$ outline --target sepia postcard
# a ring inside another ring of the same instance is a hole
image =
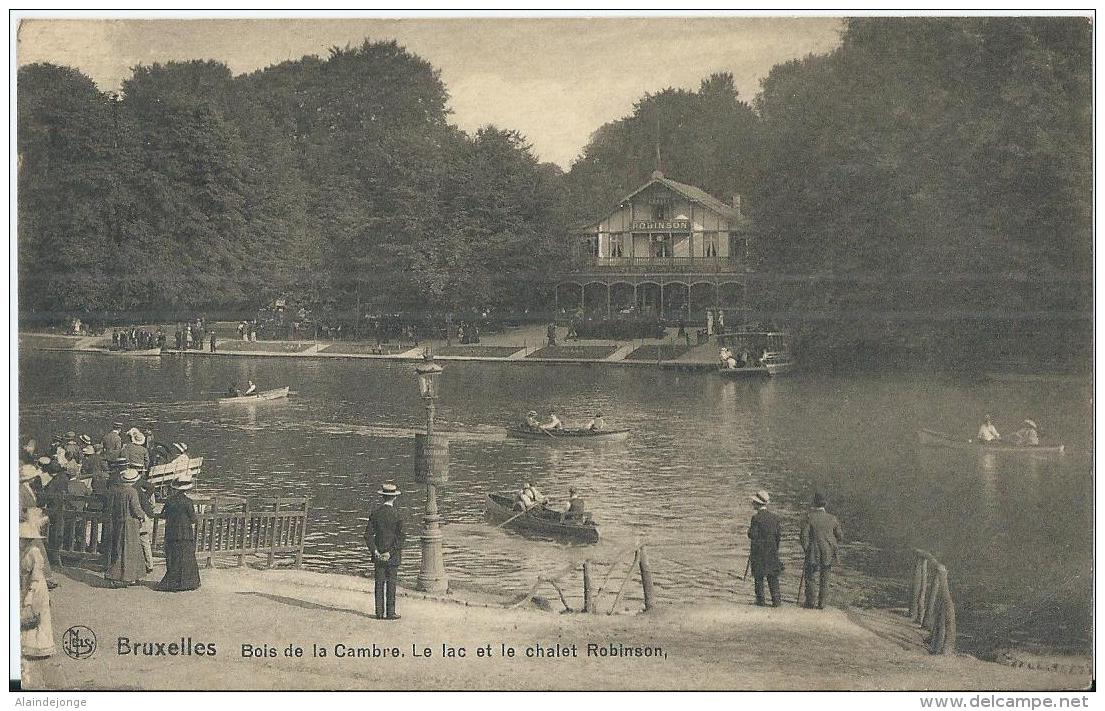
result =
[[[546,690],[915,691],[930,705],[1008,706],[1043,691],[1051,707],[1086,707],[1094,672],[1094,21],[1090,11],[1015,15],[775,15],[375,16],[12,14],[12,370],[11,482],[13,582],[11,689],[27,707],[58,691],[410,690]]]

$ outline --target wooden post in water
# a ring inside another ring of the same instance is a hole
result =
[[[940,564],[937,568],[937,574],[940,581],[942,615],[943,621],[941,646],[937,653],[946,654],[954,654],[956,643],[956,617],[954,604],[950,594],[947,576],[947,569]]]
[[[909,615],[910,619],[914,620],[918,619],[923,582],[924,571],[923,568],[923,558],[918,557],[915,561],[915,565],[912,584],[912,591],[909,610]]]
[[[939,592],[940,584],[940,578],[937,571],[937,564],[934,563],[934,568],[931,586],[928,591],[928,595],[922,621],[922,626],[930,630],[934,630],[935,615]]]
[[[653,584],[650,566],[648,562],[647,554],[644,544],[639,548],[638,557],[638,561],[643,591],[644,604],[644,608],[646,612],[652,609],[653,604]]]
[[[920,561],[920,584],[918,592],[916,612],[913,619],[920,625],[924,617],[924,608],[927,597],[926,592],[928,583],[927,572],[928,563],[927,558],[922,557]]]
[[[591,571],[591,562],[585,560],[583,563],[583,580],[584,602],[584,612],[589,613],[594,613],[593,585]]]

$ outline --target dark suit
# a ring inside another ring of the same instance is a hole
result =
[[[779,576],[783,569],[783,565],[779,557],[779,548],[781,540],[781,529],[780,518],[763,507],[753,516],[748,532],[750,542],[750,563],[754,580],[756,605],[765,605],[764,582],[766,577],[770,590],[773,606],[779,606],[781,602]]]
[[[803,523],[799,540],[805,552],[805,564],[806,584],[805,607],[814,607],[813,582],[814,572],[819,574],[818,596],[816,606],[822,609],[827,601],[831,566],[837,562],[837,545],[844,540],[840,524],[836,517],[820,508],[809,511]]]
[[[393,504],[381,504],[371,513],[365,535],[365,540],[369,548],[373,552],[375,587],[375,606],[377,618],[395,615],[395,594],[398,570],[401,560],[402,548],[406,539],[403,517]],[[390,554],[388,560],[382,560],[378,554]]]

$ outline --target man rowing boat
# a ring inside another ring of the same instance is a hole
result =
[[[984,423],[980,426],[977,439],[981,442],[986,443],[996,442],[1001,440],[1001,436],[992,422],[991,416],[987,414],[984,419]]]

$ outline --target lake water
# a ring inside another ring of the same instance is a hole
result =
[[[825,493],[847,536],[833,602],[905,607],[914,546],[929,550],[947,565],[959,615],[962,647],[970,649],[1013,642],[1081,652],[1090,650],[1093,501],[1091,383],[1013,385],[911,375],[834,377],[799,374],[764,382],[724,382],[712,374],[682,374],[645,368],[486,364],[439,361],[445,367],[436,425],[450,431],[450,482],[440,492],[447,572],[456,585],[524,593],[540,575],[587,557],[619,564],[608,585],[620,583],[636,540],[648,542],[659,597],[667,603],[747,598],[749,584],[732,579],[744,570],[751,493],[766,488],[784,521],[785,598],[793,603],[800,566],[798,523],[815,489]],[[311,569],[357,574],[370,568],[361,535],[379,483],[394,478],[407,494],[400,500],[413,534],[419,530],[423,491],[413,480],[413,433],[425,423],[412,364],[380,361],[200,357],[126,358],[90,354],[23,352],[19,369],[21,434],[44,437],[71,429],[98,438],[114,418],[152,429],[160,441],[184,441],[206,461],[199,492],[245,495],[306,495],[312,500],[305,565]],[[602,529],[603,543],[585,548],[528,539],[483,522],[486,492],[516,488],[525,479],[562,502],[570,484],[580,488]],[[920,448],[915,433],[920,426],[972,435],[982,414],[991,411],[1003,433],[1027,416],[1068,446],[1066,456],[1051,459]],[[569,445],[506,439],[504,428],[531,408],[544,414],[554,409],[568,424],[601,408],[609,425],[634,430],[626,443]],[[254,406],[217,406],[213,393],[250,378],[263,387],[291,385],[293,398]],[[411,534],[401,578],[413,585],[418,569],[418,538]],[[576,575],[565,588],[578,597],[581,585]]]

